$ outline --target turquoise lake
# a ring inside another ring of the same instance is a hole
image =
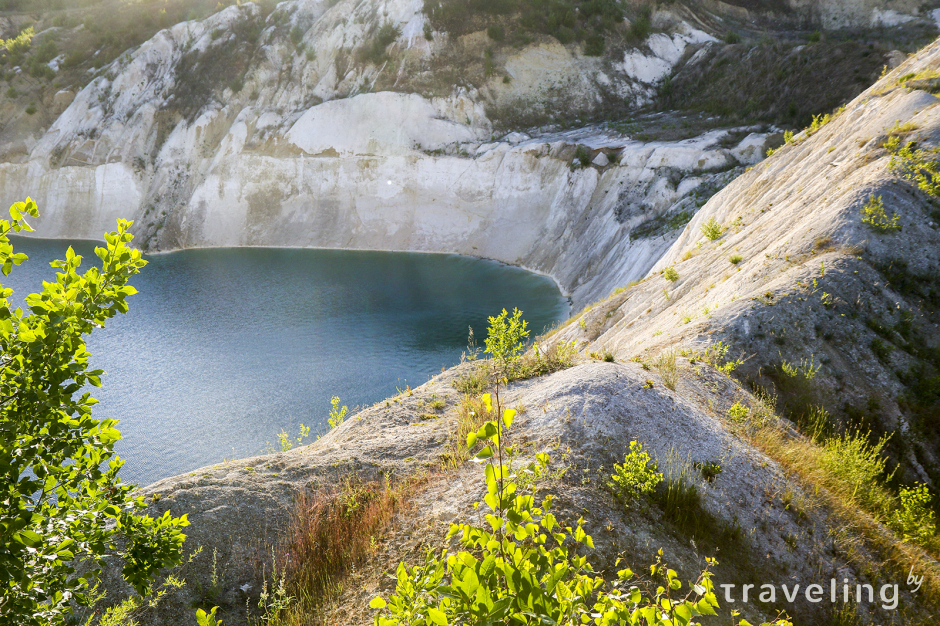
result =
[[[461,359],[470,326],[482,347],[488,316],[519,307],[533,332],[539,332],[568,317],[569,306],[551,279],[495,262],[454,255],[269,248],[195,249],[146,257],[149,263],[131,282],[140,292],[129,298],[130,313],[113,319],[87,339],[93,366],[107,371],[102,388],[94,389],[96,419],[117,418],[123,438],[115,447],[125,462],[123,481],[142,485],[214,463],[263,453],[283,429],[296,438],[301,422],[313,429],[309,441],[326,430],[331,396],[336,395],[353,410],[396,394],[396,388],[415,387]],[[49,261],[63,256],[68,244],[84,257],[83,268],[94,260],[94,242],[15,238],[14,250],[27,253],[31,259],[0,281],[15,290],[14,301],[40,289],[42,280],[55,279]]]

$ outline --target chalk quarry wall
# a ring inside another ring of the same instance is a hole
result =
[[[302,55],[270,24],[258,39],[261,48],[251,53],[241,91],[224,86],[195,105],[186,104],[195,79],[213,81],[212,67],[202,67],[222,52],[244,50],[220,33],[237,33],[246,20],[261,20],[255,6],[230,7],[205,20],[176,25],[118,59],[80,92],[45,134],[26,147],[25,157],[10,148],[0,168],[0,192],[7,203],[32,196],[42,211],[36,233],[42,237],[99,238],[120,217],[134,219],[137,242],[151,250],[217,246],[285,246],[370,249],[458,253],[494,259],[551,275],[578,306],[644,274],[673,241],[673,233],[637,238],[635,229],[658,217],[697,209],[697,195],[762,157],[769,129],[752,127],[729,141],[729,131],[714,131],[686,141],[646,143],[597,127],[531,136],[516,132],[497,139],[485,110],[488,103],[536,94],[548,79],[559,80],[553,65],[524,63],[546,47],[540,43],[506,66],[520,70],[507,91],[494,94],[456,87],[446,98],[394,92],[357,93],[377,68],[359,66],[338,77],[336,56],[369,36],[355,20],[337,23],[340,8],[355,13],[370,3],[342,2],[329,9],[322,3],[297,2],[290,19],[307,27],[305,38],[316,54]],[[668,16],[659,17],[672,31],[653,35],[644,49],[631,51],[609,77],[587,57],[573,56],[560,45],[550,51],[571,57],[563,72],[584,78],[571,97],[596,99],[600,85],[642,99],[679,59],[685,46],[711,41],[712,37]],[[386,14],[403,27],[397,45],[410,54],[427,54],[419,2],[389,2]],[[586,167],[572,165],[579,145],[592,162]]]

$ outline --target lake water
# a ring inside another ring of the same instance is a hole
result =
[[[459,362],[471,326],[482,347],[488,317],[517,306],[536,333],[567,317],[569,306],[551,279],[498,263],[454,255],[296,249],[236,248],[196,250],[146,256],[149,263],[131,282],[140,292],[129,298],[130,313],[115,318],[87,339],[93,366],[107,371],[102,388],[92,390],[101,403],[94,408],[94,417],[119,419],[123,438],[115,447],[125,461],[123,481],[142,485],[224,460],[260,454],[282,429],[296,438],[301,423],[313,428],[309,442],[326,429],[331,396],[338,395],[345,406],[365,406],[427,381],[431,375]],[[0,281],[15,290],[14,300],[40,289],[42,280],[55,279],[48,262],[63,255],[68,244],[84,257],[83,268],[94,259],[94,243],[15,238],[14,250],[27,253],[31,259]]]

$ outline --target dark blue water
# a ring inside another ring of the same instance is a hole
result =
[[[94,417],[119,419],[123,438],[115,447],[126,463],[121,474],[126,482],[144,484],[213,463],[262,453],[283,429],[296,438],[301,422],[314,432],[325,432],[331,396],[338,395],[351,412],[355,405],[367,406],[396,393],[396,389],[423,384],[435,373],[460,361],[471,325],[482,347],[488,316],[518,306],[536,333],[567,316],[568,306],[552,280],[494,262],[452,255],[293,249],[237,248],[186,251],[146,257],[149,263],[131,282],[140,292],[128,299],[130,313],[113,319],[87,339],[93,366],[107,371],[102,388],[92,390],[101,403],[94,408]],[[54,280],[54,271],[47,265],[71,244],[84,258],[83,268],[94,260],[94,243],[16,238],[14,250],[27,253],[31,259],[1,281],[15,290],[14,300],[40,289],[42,280]]]

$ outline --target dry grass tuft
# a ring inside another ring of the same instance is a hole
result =
[[[394,483],[386,476],[384,480],[364,480],[356,473],[345,476],[339,483],[301,494],[295,501],[288,530],[277,551],[276,569],[284,572],[288,594],[295,600],[277,615],[275,623],[284,626],[318,623],[318,610],[342,589],[342,582],[346,575],[365,562],[376,550],[378,538],[388,529],[396,512],[427,479],[426,475],[419,475]]]
[[[678,380],[678,371],[676,363],[676,350],[670,350],[660,354],[654,364],[660,375],[664,385],[669,389],[675,391]]]
[[[834,534],[841,551],[860,571],[867,571],[875,562],[892,576],[905,577],[913,565],[915,571],[925,573],[924,586],[918,595],[925,599],[925,604],[935,610],[940,604],[940,574],[935,551],[931,554],[914,545],[902,541],[884,525],[886,512],[895,498],[880,481],[863,480],[865,466],[879,463],[881,442],[871,445],[861,433],[832,437],[821,445],[797,435],[774,418],[748,433],[751,443],[780,463],[803,483],[808,493],[813,493],[832,514],[837,527]],[[861,464],[853,457],[864,457]]]
[[[441,455],[441,462],[442,468],[458,468],[471,457],[471,451],[466,444],[468,434],[477,430],[486,422],[496,418],[495,414],[487,409],[479,395],[465,394],[457,406],[457,414],[456,425],[449,438],[447,451]]]

